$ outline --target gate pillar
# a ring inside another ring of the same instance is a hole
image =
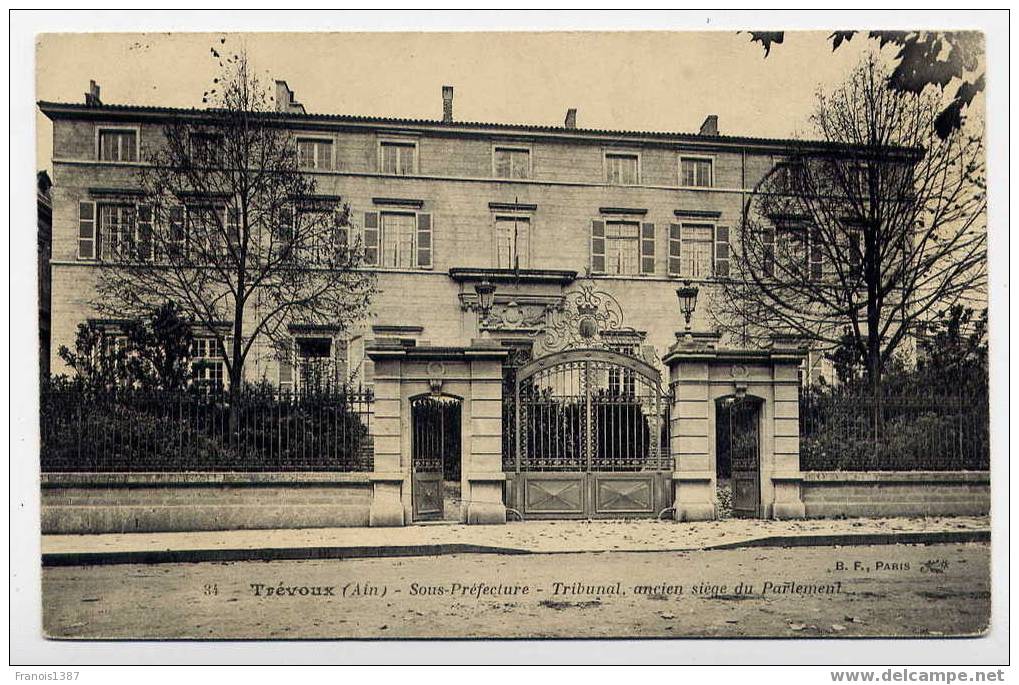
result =
[[[376,468],[372,474],[373,494],[369,517],[370,526],[400,526],[414,521],[414,494],[413,446],[411,405],[413,398],[430,395],[448,395],[462,400],[460,431],[460,480],[458,520],[469,523],[506,523],[506,509],[503,502],[502,439],[502,362],[508,351],[496,343],[480,340],[469,347],[404,346],[379,341],[365,351],[375,366],[375,413],[371,425]]]
[[[371,424],[374,453],[374,470],[372,474],[372,497],[369,513],[369,525],[374,527],[406,525],[405,511],[407,507],[404,484],[406,477],[405,470],[401,462],[401,427],[403,419],[401,397],[401,363],[399,358],[380,356],[375,358],[374,415]]]
[[[662,360],[669,370],[672,401],[669,423],[669,436],[673,467],[675,519],[683,521],[711,520],[718,517],[716,498],[717,479],[716,470],[715,400],[729,396],[750,396],[761,399],[759,457],[760,518],[802,518],[805,514],[800,488],[799,453],[799,367],[806,352],[778,339],[767,349],[732,349],[718,348],[718,334],[688,333],[680,336]]]
[[[504,474],[502,468],[503,360],[507,353],[505,348],[479,341],[463,352],[470,365],[470,441],[465,474],[468,487],[465,494],[466,506],[466,523],[471,524],[506,524],[506,509],[503,499]]]

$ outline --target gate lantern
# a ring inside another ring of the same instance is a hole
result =
[[[693,286],[689,280],[685,280],[682,286],[676,289],[676,293],[679,301],[680,308],[685,320],[685,331],[688,335],[691,331],[691,322],[693,313],[695,310],[699,289],[697,286]]]
[[[488,332],[484,325],[490,316],[494,301],[495,285],[486,280],[475,285],[475,290],[478,299],[477,302],[478,322],[479,332],[483,338],[488,337]]]

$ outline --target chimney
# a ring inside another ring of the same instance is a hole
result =
[[[567,111],[564,123],[565,128],[570,129],[575,129],[577,125],[577,108],[569,108]]]
[[[719,136],[718,125],[718,116],[713,114],[707,116],[700,128],[699,135],[706,136]]]
[[[453,123],[453,86],[449,85],[444,85],[442,88],[443,110],[443,115],[442,119],[443,123]]]
[[[294,99],[294,93],[284,80],[276,80],[275,103],[276,111],[282,113],[287,113],[306,114],[305,107]]]
[[[101,106],[102,104],[100,98],[100,87],[95,80],[90,80],[89,91],[85,93],[85,102],[86,106]]]

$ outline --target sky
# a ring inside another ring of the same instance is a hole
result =
[[[91,78],[100,84],[103,103],[197,108],[220,68],[209,48],[246,49],[256,70],[274,79],[285,79],[308,112],[441,119],[441,86],[449,83],[455,87],[454,116],[457,120],[561,125],[568,107],[578,108],[578,127],[696,132],[707,115],[717,113],[722,134],[785,138],[805,134],[817,87],[830,88],[845,79],[873,43],[860,37],[833,53],[826,32],[790,32],[766,59],[762,48],[744,33],[712,32],[324,33],[245,33],[223,34],[175,33],[40,34],[37,38],[37,100],[82,102]],[[50,169],[52,129],[48,120],[36,111],[38,168]]]

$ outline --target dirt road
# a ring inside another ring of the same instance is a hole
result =
[[[53,637],[88,638],[598,637],[764,636],[819,637],[966,635],[984,631],[990,612],[989,547],[983,544],[954,545],[893,545],[862,547],[768,548],[689,552],[546,554],[511,556],[485,554],[353,560],[218,563],[44,568],[44,629]]]

